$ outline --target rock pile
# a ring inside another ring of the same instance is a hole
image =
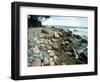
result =
[[[28,66],[47,66],[51,65],[49,66],[60,65],[66,65],[81,64],[85,64],[89,63],[87,61],[87,40],[83,39],[78,35],[73,34],[72,31],[69,30],[65,31],[62,29],[56,28],[32,28],[28,30]],[[37,31],[36,32],[35,30],[39,30]],[[34,30],[34,31],[33,32],[32,29]]]

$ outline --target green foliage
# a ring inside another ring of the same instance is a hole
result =
[[[48,19],[49,17],[50,19],[50,16],[46,16],[34,15],[29,15],[28,18],[28,27],[41,27],[42,25],[42,23],[40,23]]]

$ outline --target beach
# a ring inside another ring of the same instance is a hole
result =
[[[67,29],[66,30],[62,28],[53,27],[55,26],[48,28],[50,27],[44,26],[46,27],[39,27],[37,28],[33,27],[35,28],[32,27],[28,28],[28,66],[47,66],[64,65],[70,65],[87,64],[88,62],[88,54],[87,56],[88,52],[87,45],[88,44],[87,39],[84,38],[80,35],[79,30],[73,29],[75,30]]]

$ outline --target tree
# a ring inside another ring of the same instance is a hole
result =
[[[28,27],[38,27],[42,26],[42,22],[48,19],[49,17],[50,19],[50,16],[46,16],[34,15],[29,15],[28,18]]]

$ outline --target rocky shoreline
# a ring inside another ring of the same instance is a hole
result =
[[[73,32],[69,30],[66,31],[60,28],[54,28],[56,27],[49,28],[45,28],[42,27],[38,28],[29,28],[28,31],[28,66],[47,66],[64,65],[72,65],[81,64],[85,64],[89,63],[87,62],[88,56],[87,50],[88,52],[87,45],[88,44],[87,40],[84,39],[78,35],[73,34]]]

